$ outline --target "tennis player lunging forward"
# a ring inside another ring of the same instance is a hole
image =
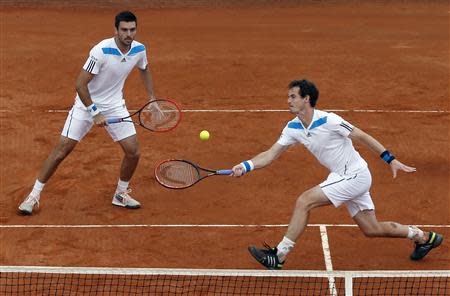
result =
[[[140,208],[140,203],[129,195],[128,185],[138,164],[140,155],[138,142],[134,125],[128,122],[106,125],[106,119],[110,117],[125,117],[129,115],[123,96],[123,87],[126,79],[133,68],[137,67],[149,98],[154,100],[152,77],[149,69],[144,45],[134,40],[137,29],[137,17],[131,12],[125,11],[119,13],[115,18],[115,37],[103,40],[93,47],[76,81],[76,88],[77,94],[74,105],[68,115],[58,144],[45,161],[36,181],[32,191],[20,205],[19,210],[24,214],[31,214],[35,206],[39,204],[40,193],[61,162],[67,157],[77,144],[88,132],[94,124],[99,127],[105,127],[114,141],[119,143],[124,152],[117,188],[112,199],[112,204],[131,209]]]
[[[277,247],[272,248],[266,245],[262,250],[251,245],[248,250],[256,260],[269,269],[281,269],[289,252],[293,249],[297,240],[303,232],[307,224],[310,210],[317,207],[329,205],[339,206],[345,204],[351,216],[365,235],[369,237],[390,237],[409,238],[415,242],[415,249],[411,255],[412,260],[422,259],[432,249],[439,246],[443,239],[442,235],[432,232],[425,232],[414,226],[407,226],[394,222],[379,222],[376,217],[373,203],[369,191],[371,184],[371,175],[366,162],[353,147],[352,140],[356,140],[380,155],[382,159],[390,165],[394,179],[398,171],[413,172],[417,169],[405,165],[396,159],[385,147],[372,137],[335,114],[322,111],[315,108],[320,93],[312,82],[305,80],[294,80],[289,84],[288,101],[290,112],[297,116],[292,120],[288,122],[277,142],[268,150],[259,154],[250,160],[245,161],[233,167],[233,175],[238,177],[249,171],[267,166],[292,144],[301,143],[318,159],[320,163],[330,170],[330,174],[325,181],[301,194],[297,200],[291,220],[285,235]]]

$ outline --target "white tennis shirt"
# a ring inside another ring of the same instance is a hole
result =
[[[284,146],[288,146],[297,143],[303,144],[318,160],[323,165],[331,171],[342,175],[354,173],[367,166],[366,162],[355,149],[350,138],[348,137],[353,129],[352,125],[336,114],[315,109],[311,124],[306,128],[297,117],[287,123],[277,143]]]
[[[102,41],[93,47],[87,60],[83,67],[84,70],[95,75],[92,80],[88,83],[88,87],[93,103],[101,110],[107,110],[124,104],[123,97],[123,88],[125,81],[132,69],[136,66],[140,69],[145,69],[147,65],[147,60],[146,49],[144,45],[136,41],[132,42],[130,49],[127,53],[123,54],[116,45],[114,38],[110,38]],[[84,106],[77,93],[76,100],[76,105],[80,106]]]

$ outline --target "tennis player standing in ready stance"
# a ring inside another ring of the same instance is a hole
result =
[[[67,157],[77,144],[88,132],[94,124],[100,127],[105,127],[114,141],[119,143],[124,152],[118,184],[112,200],[113,205],[133,209],[140,208],[140,203],[129,195],[128,185],[138,164],[140,153],[135,127],[132,123],[126,122],[107,125],[107,117],[125,117],[129,115],[123,96],[123,87],[126,79],[133,68],[138,68],[149,99],[154,99],[152,77],[149,69],[144,45],[134,40],[137,29],[137,17],[131,12],[125,11],[119,13],[115,18],[115,37],[104,40],[94,46],[76,81],[76,88],[77,94],[74,105],[69,113],[60,137],[60,141],[45,161],[31,192],[20,205],[19,209],[21,213],[31,215],[34,207],[39,204],[40,194],[46,183],[56,170],[59,164]]]
[[[411,260],[420,260],[432,249],[439,246],[443,240],[443,236],[433,232],[425,232],[414,226],[407,226],[394,222],[379,222],[376,217],[375,210],[369,191],[372,179],[367,163],[353,147],[352,140],[356,140],[371,149],[390,165],[394,179],[398,171],[415,172],[415,168],[407,166],[396,159],[385,147],[372,137],[335,114],[322,111],[315,108],[320,93],[312,82],[305,80],[294,80],[289,84],[288,101],[290,112],[296,116],[293,120],[289,121],[277,142],[268,150],[259,154],[250,160],[241,163],[233,167],[233,175],[238,177],[249,171],[267,166],[292,144],[301,143],[318,159],[320,163],[329,169],[330,173],[327,179],[318,185],[302,193],[297,200],[292,217],[285,235],[277,247],[272,248],[267,245],[262,250],[250,245],[249,251],[256,260],[269,269],[281,269],[289,252],[293,249],[297,240],[303,232],[307,224],[310,210],[317,207],[329,205],[339,206],[345,204],[351,216],[365,235],[369,237],[388,237],[409,238],[415,242],[415,249],[411,255]]]

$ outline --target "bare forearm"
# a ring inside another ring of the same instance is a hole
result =
[[[84,70],[81,70],[76,82],[76,90],[83,104],[87,107],[91,105],[93,103],[91,97],[88,87],[89,82],[93,79],[94,75]]]
[[[359,129],[355,127],[351,133],[350,136],[351,139],[354,139],[364,144],[372,150],[382,157],[383,160],[390,164],[391,169],[393,173],[393,177],[396,178],[398,169],[405,172],[415,172],[416,168],[405,165],[399,161],[388,151],[386,149],[383,145],[371,136]]]
[[[255,170],[256,169],[262,168],[264,167],[270,164],[270,163],[275,159],[271,157],[270,152],[271,151],[265,151],[261,153],[252,158],[251,161],[253,162]]]
[[[281,153],[287,149],[287,146],[283,146],[276,143],[269,149],[257,155],[253,158],[251,159],[253,163],[255,168],[262,168],[269,165],[271,163],[278,158],[281,154]]]
[[[379,155],[384,151],[386,150],[384,146],[377,140],[371,136],[367,134],[365,136],[361,138],[361,142],[364,144],[373,151]]]
[[[88,89],[87,85],[80,84],[78,85],[77,83],[76,90],[83,104],[87,107],[91,105],[93,103]]]
[[[380,142],[370,135],[359,129],[355,127],[351,134],[350,133],[350,138],[356,140],[361,143],[368,147],[369,149],[373,151],[379,155],[384,151],[387,149],[380,143]]]
[[[269,149],[257,155],[250,160],[242,162],[238,164],[233,167],[233,176],[237,177],[241,176],[247,172],[254,169],[262,168],[268,165],[274,160],[278,158],[279,156],[287,147],[276,143]]]
[[[140,72],[141,80],[142,80],[146,91],[149,98],[153,98],[154,97],[153,84],[152,76],[150,71],[147,67],[145,70],[141,70]]]

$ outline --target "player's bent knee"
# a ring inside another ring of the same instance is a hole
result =
[[[301,196],[297,198],[295,206],[297,208],[302,208],[300,209],[306,208],[306,204],[304,200],[303,201],[302,196]]]
[[[306,193],[304,193],[298,197],[296,203],[296,208],[297,208],[308,211],[313,207],[313,203]]]
[[[317,192],[313,189],[306,191],[299,196],[296,202],[296,207],[300,209],[302,209],[306,211],[310,211],[312,209],[326,204],[330,201],[327,199],[324,200],[319,194],[318,196]]]
[[[69,155],[76,145],[76,143],[78,142],[69,140],[69,141],[62,140],[54,150],[53,153],[52,153],[55,159],[60,161],[64,159]]]
[[[124,151],[125,157],[129,158],[138,159],[140,158],[140,151],[139,144],[135,135],[134,135],[119,142],[122,147],[123,151]]]

